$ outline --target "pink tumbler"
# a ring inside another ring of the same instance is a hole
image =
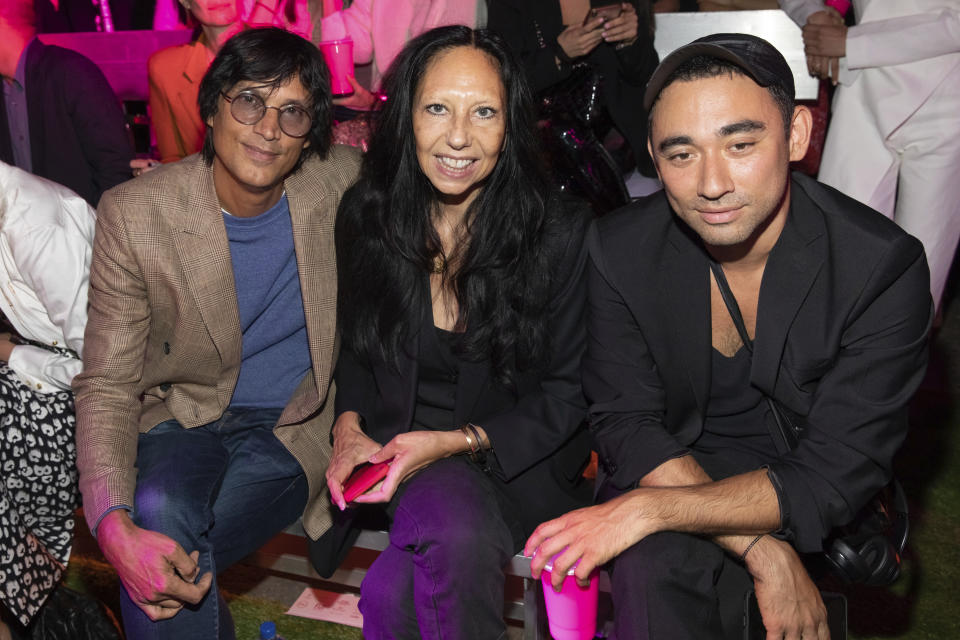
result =
[[[599,569],[595,569],[592,573],[587,587],[579,587],[573,574],[576,564],[568,570],[559,593],[554,590],[551,584],[552,565],[558,554],[547,562],[541,574],[541,579],[546,607],[550,633],[554,640],[589,640],[595,637],[596,628],[598,597]]]
[[[351,94],[354,90],[348,78],[354,76],[353,47],[353,41],[349,38],[344,39],[320,42],[319,46],[330,72],[331,78],[331,90],[333,94]]]

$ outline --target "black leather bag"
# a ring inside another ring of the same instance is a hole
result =
[[[630,197],[619,167],[598,136],[598,131],[608,128],[609,117],[602,101],[602,77],[592,65],[585,61],[573,65],[568,76],[538,93],[539,129],[549,173],[561,191],[582,198],[590,204],[596,215],[602,215],[628,203]],[[540,48],[547,48],[540,27],[535,25]]]
[[[570,74],[565,78],[542,90],[538,95],[541,115],[562,114],[572,116],[580,123],[592,128],[597,125],[604,111],[602,93],[603,78],[593,66],[585,62],[572,65]]]
[[[570,66],[570,73],[564,78],[540,91],[537,96],[541,114],[546,116],[559,114],[570,116],[582,124],[594,129],[604,112],[602,90],[603,78],[593,65],[585,61],[580,61]],[[535,27],[539,48],[544,49],[548,48],[539,24],[535,22]]]
[[[99,601],[91,596],[72,590],[61,584],[52,592],[47,601],[40,609],[28,628],[23,640],[121,640],[118,623],[107,608]]]
[[[834,529],[824,543],[823,555],[827,566],[833,573],[846,582],[882,586],[890,585],[899,577],[902,552],[905,546],[909,529],[908,506],[902,485],[894,478],[859,511],[851,522]],[[795,448],[803,436],[804,428],[802,420],[784,407],[773,397],[764,395],[775,424],[775,430],[785,452]],[[719,264],[711,259],[711,268],[723,299],[745,347],[752,354],[752,343],[747,333],[738,305]]]

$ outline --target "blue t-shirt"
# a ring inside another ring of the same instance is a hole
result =
[[[283,408],[302,379],[311,368],[304,313],[288,201],[285,193],[278,203],[266,212],[251,218],[234,217],[224,211],[224,218],[231,254],[242,334],[242,365],[230,405],[234,408]]]

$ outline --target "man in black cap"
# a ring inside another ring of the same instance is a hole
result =
[[[600,459],[599,505],[567,514],[540,526],[527,543],[535,576],[550,556],[567,548],[554,563],[554,585],[577,559],[576,577],[584,580],[594,568],[611,560],[617,640],[636,638],[741,638],[744,595],[753,588],[769,638],[829,638],[823,601],[797,554],[820,551],[831,529],[847,522],[890,479],[892,458],[907,434],[906,406],[924,372],[931,307],[923,246],[880,214],[804,176],[790,174],[789,163],[805,156],[812,119],[807,107],[795,106],[793,76],[781,54],[763,39],[740,34],[716,34],[682,47],[663,60],[648,84],[644,101],[650,112],[650,150],[665,190],[597,221],[590,234],[588,345],[582,372]],[[772,403],[805,425],[798,443],[788,443],[773,424]]]

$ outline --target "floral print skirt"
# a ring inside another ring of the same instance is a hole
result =
[[[74,523],[74,511],[78,505],[74,405],[72,392],[39,393],[21,382],[6,363],[0,362],[0,605],[26,626],[59,582],[70,555]]]

